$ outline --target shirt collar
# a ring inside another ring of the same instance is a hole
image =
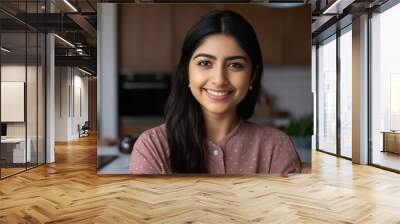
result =
[[[207,140],[208,146],[217,146],[221,147],[225,146],[228,141],[233,137],[238,134],[239,131],[244,121],[244,119],[243,118],[239,118],[239,121],[237,125],[225,136],[216,144],[211,141],[208,138]]]

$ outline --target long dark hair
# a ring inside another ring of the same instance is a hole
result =
[[[237,113],[239,117],[246,119],[253,114],[260,87],[260,82],[263,66],[262,56],[257,38],[255,32],[250,24],[241,16],[233,11],[225,10],[223,11],[217,10],[210,12],[199,20],[186,35],[182,48],[180,61],[177,67],[176,73],[173,79],[172,88],[166,106],[165,118],[168,143],[170,150],[170,165],[174,173],[207,173],[206,148],[206,134],[204,120],[201,107],[192,94],[188,86],[189,82],[188,73],[189,62],[193,53],[200,45],[202,41],[209,35],[222,33],[234,38],[238,44],[247,54],[251,60],[252,66],[252,77],[256,75],[252,86],[253,88],[237,106]]]

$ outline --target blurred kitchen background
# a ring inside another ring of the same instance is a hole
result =
[[[263,125],[271,125],[284,131],[292,137],[307,173],[311,168],[311,137],[313,133],[313,100],[311,70],[311,10],[309,5],[302,5],[295,7],[272,7],[262,4],[149,4],[100,4],[98,12],[98,60],[99,74],[119,74],[115,77],[109,75],[100,80],[100,101],[99,110],[101,115],[99,125],[108,128],[99,130],[98,151],[98,172],[102,174],[117,174],[128,173],[129,160],[133,144],[142,131],[164,123],[163,116],[164,107],[171,85],[171,80],[180,56],[182,42],[189,28],[201,17],[213,9],[230,9],[241,14],[252,24],[256,32],[261,46],[264,63],[264,69],[262,81],[262,91],[254,115],[250,120]]]

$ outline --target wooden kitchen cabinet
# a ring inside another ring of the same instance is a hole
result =
[[[245,5],[231,4],[177,4],[165,5],[150,4],[134,5],[127,4],[120,6],[120,62],[122,68],[134,70],[158,70],[170,72],[174,72],[179,60],[183,41],[188,31],[195,22],[212,9],[230,9],[237,12],[247,19],[255,29],[262,52],[264,64],[271,66],[310,66],[311,62],[311,15],[309,7],[279,9],[275,8],[262,8],[258,6],[249,4]]]
[[[174,69],[172,57],[172,32],[173,32],[171,20],[171,5],[135,4],[121,4],[119,8],[119,56],[120,68],[123,70],[170,71]]]

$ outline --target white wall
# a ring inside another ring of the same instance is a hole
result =
[[[56,85],[55,98],[55,118],[56,122],[55,141],[68,141],[78,138],[78,124],[83,125],[88,119],[88,78],[81,72],[75,68],[69,67],[56,67],[56,80],[55,87]],[[79,106],[81,106],[81,114]]]
[[[26,69],[31,70],[32,68],[31,66],[25,67],[25,63],[24,65],[13,64],[9,64],[7,65],[2,65],[1,68],[1,81],[12,81],[25,82],[26,70]],[[7,126],[7,136],[10,137],[24,137],[25,135],[25,123],[23,122],[9,122]],[[1,108],[1,110],[5,110],[8,108]]]
[[[68,141],[68,132],[67,130],[68,126],[67,124],[69,115],[68,110],[69,105],[68,104],[69,97],[68,94],[68,86],[70,82],[68,74],[68,67],[56,67],[55,70],[55,141]]]
[[[25,63],[24,65],[20,65],[16,64],[12,65],[8,64],[10,65],[2,65],[1,68],[1,80],[4,81],[21,81],[25,82],[25,77],[26,73],[25,68],[26,70]],[[28,70],[31,69],[33,69],[32,66],[28,66]]]
[[[25,84],[24,82],[6,82],[2,81],[1,84],[1,121],[4,122],[24,122],[25,119],[24,116],[25,88],[24,90]]]
[[[82,115],[78,118],[80,118],[80,122],[83,122],[88,120],[88,77],[86,76],[81,76],[82,73],[79,74],[81,75],[75,75],[75,86],[81,88],[81,92],[82,96],[81,101],[82,99]]]
[[[14,104],[19,103],[20,107],[16,108],[4,106],[2,101],[2,113],[20,113],[22,117],[22,121],[16,122],[7,122],[7,137],[12,138],[22,138],[26,136],[29,140],[31,152],[32,161],[36,162],[36,158],[38,158],[40,163],[44,163],[45,156],[45,141],[44,136],[45,132],[44,128],[45,128],[44,102],[45,98],[44,81],[44,73],[42,73],[42,67],[22,64],[3,64],[1,67],[1,76],[2,86],[6,82],[23,82],[27,88],[19,90],[19,94],[24,94],[26,89],[26,95],[21,98],[22,102],[13,101]],[[5,89],[2,89],[2,99],[9,98],[6,94],[13,94],[10,92],[5,92]],[[25,117],[25,112],[26,114],[26,120]]]
[[[18,81],[19,82],[26,82],[26,75],[36,74],[36,67],[32,66],[28,66],[17,64],[7,64],[1,66],[1,81],[8,82]],[[25,130],[26,122],[7,122],[7,137],[25,137]],[[31,113],[31,111],[27,109],[29,113],[27,114],[28,122],[28,128],[32,131],[31,127],[32,128],[36,129],[36,125],[31,123],[33,120],[36,124],[36,114]],[[27,92],[28,99],[26,99],[28,104],[32,102],[32,98],[36,98],[36,89],[27,88],[28,94]],[[7,108],[1,108],[1,110],[7,110]],[[29,82],[32,82],[28,76]],[[28,137],[31,132],[28,131]],[[36,109],[36,104],[33,105]]]
[[[73,84],[74,88],[74,92],[72,97],[74,100],[72,111],[72,115],[71,134],[72,138],[78,138],[79,133],[78,132],[78,124],[83,125],[85,121],[88,121],[88,77],[86,76],[83,77],[81,72],[75,69],[74,72],[74,80]]]

